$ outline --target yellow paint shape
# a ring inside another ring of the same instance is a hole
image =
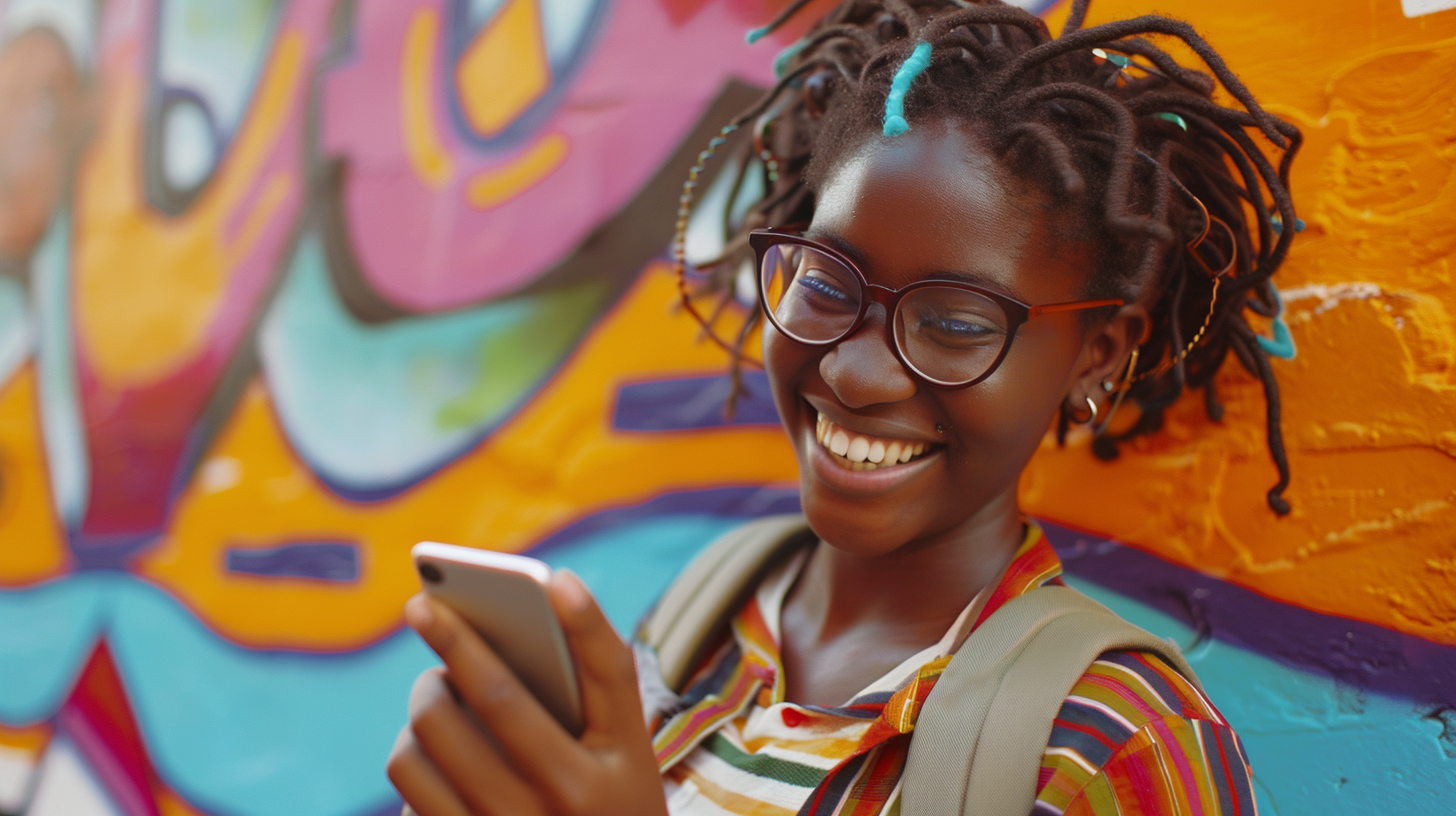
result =
[[[406,33],[401,61],[400,103],[401,127],[406,156],[417,176],[429,187],[438,189],[448,184],[454,175],[454,162],[439,137],[434,99],[439,91],[435,71],[438,64],[438,45],[440,37],[439,14],[435,8],[426,6],[417,10],[411,18]]]
[[[402,495],[374,503],[346,502],[321,485],[290,448],[262,383],[251,385],[179,500],[171,527],[158,546],[139,561],[136,570],[176,595],[222,636],[247,646],[337,650],[360,647],[399,627],[402,603],[420,587],[408,560],[408,549],[419,540],[435,540],[507,551],[521,551],[569,523],[609,507],[636,504],[663,493],[731,485],[794,484],[797,472],[793,451],[779,429],[741,426],[668,433],[619,433],[611,427],[616,392],[622,382],[723,372],[722,352],[697,339],[697,325],[675,309],[676,284],[665,265],[655,264],[583,341],[556,378],[507,424],[476,448]],[[227,548],[265,548],[300,539],[356,541],[361,548],[361,576],[355,584],[230,574],[223,569]],[[219,482],[203,475],[220,469],[211,462],[222,462],[237,478]]]
[[[0,387],[0,587],[30,584],[57,576],[66,570],[68,558],[63,529],[54,512],[39,416],[38,391],[34,366],[26,365],[18,370],[9,382]]]
[[[145,86],[142,76],[127,72],[115,78],[96,143],[87,155],[77,179],[74,278],[79,349],[107,388],[140,387],[165,377],[200,353],[221,308],[239,308],[222,302],[233,274],[255,248],[262,232],[288,215],[283,204],[299,181],[285,171],[264,177],[264,166],[283,135],[293,109],[304,91],[306,42],[297,31],[281,32],[248,113],[217,176],[183,217],[161,217],[143,200],[140,158]],[[238,213],[239,203],[251,196],[247,212]]]
[[[520,156],[513,159],[503,166],[482,171],[471,178],[466,191],[468,202],[477,209],[489,209],[513,199],[538,183],[557,169],[565,162],[569,149],[569,140],[563,134],[550,133],[535,142]]]
[[[53,727],[48,723],[43,722],[34,725],[24,726],[17,726],[0,723],[0,752],[8,752],[17,758],[25,757],[30,763],[38,763],[42,752],[48,744],[53,734]]]
[[[190,804],[177,793],[157,782],[151,790],[160,816],[208,816],[205,812]]]
[[[456,67],[456,86],[467,121],[482,136],[493,136],[503,130],[549,89],[551,76],[537,0],[510,0],[495,18],[484,26],[462,55]]]

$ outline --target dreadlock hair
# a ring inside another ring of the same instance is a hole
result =
[[[1202,388],[1207,415],[1218,422],[1223,412],[1212,379],[1230,351],[1262,383],[1267,409],[1267,444],[1279,478],[1267,494],[1268,504],[1281,516],[1291,509],[1282,494],[1291,480],[1279,422],[1279,393],[1267,352],[1244,311],[1277,318],[1278,299],[1269,279],[1286,256],[1298,222],[1288,188],[1289,167],[1301,143],[1300,130],[1266,112],[1214,49],[1187,22],[1151,15],[1083,28],[1089,0],[1074,0],[1061,34],[1053,38],[1040,18],[996,0],[846,0],[778,58],[778,83],[723,131],[751,125],[731,188],[737,192],[746,172],[764,172],[766,194],[749,209],[717,260],[698,264],[697,294],[717,294],[717,313],[732,295],[735,273],[747,256],[748,231],[809,221],[815,207],[815,191],[835,156],[882,122],[886,136],[936,117],[976,130],[1007,170],[1043,186],[1054,205],[1097,251],[1089,296],[1133,300],[1152,286],[1151,325],[1126,394],[1141,409],[1135,424],[1120,433],[1096,435],[1092,451],[1103,460],[1117,457],[1118,443],[1162,427],[1165,410],[1187,389]],[[1235,256],[1228,275],[1213,275],[1194,250],[1215,219],[1229,228]],[[1146,35],[1175,37],[1200,57],[1208,72],[1181,66]],[[796,0],[772,23],[750,33],[750,42],[777,27],[808,3]],[[737,353],[760,317],[754,309],[729,347]],[[734,353],[733,394],[741,388],[741,354]],[[1256,143],[1252,130],[1271,143],[1277,166]],[[1065,404],[1056,427],[1062,442],[1070,421]],[[1241,107],[1225,107],[1213,99],[1219,87]]]

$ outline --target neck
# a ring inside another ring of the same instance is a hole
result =
[[[829,545],[817,547],[794,590],[792,599],[807,619],[818,623],[816,641],[828,641],[860,626],[901,631],[909,639],[924,640],[927,646],[944,633],[963,609],[1003,571],[1023,539],[1023,524],[1013,488],[955,528],[924,536],[884,554],[867,556],[848,553]]]

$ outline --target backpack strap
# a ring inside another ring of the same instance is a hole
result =
[[[1027,816],[1034,804],[1040,763],[1058,713],[1067,694],[1098,656],[1109,651],[1143,651],[1159,655],[1202,692],[1202,686],[1176,646],[1123,620],[1106,607],[1070,588],[1047,585],[1013,599],[986,620],[962,645],[925,701],[911,742],[904,775],[903,816],[942,816],[949,813],[982,816]]]
[[[662,676],[669,690],[677,691],[718,631],[727,627],[729,619],[756,588],[767,570],[786,553],[815,540],[802,514],[786,514],[760,518],[726,532],[700,553],[668,588],[639,630],[639,640],[655,649]]]

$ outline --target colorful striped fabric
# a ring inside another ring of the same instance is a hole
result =
[[[1035,816],[1110,814],[1207,814],[1211,816],[1251,816],[1256,813],[1247,758],[1238,737],[1211,703],[1159,657],[1143,653],[1112,652],[1101,656],[1071,691],[1060,710],[1042,762]]]
[[[799,706],[784,700],[777,627],[781,605],[808,553],[803,553],[768,577],[733,621],[732,636],[696,673],[671,717],[658,725],[654,741],[672,815],[767,814],[814,816],[868,816],[898,814],[902,771],[920,708],[956,648],[983,621],[1011,599],[1045,584],[1060,584],[1060,560],[1034,523],[1001,581],[970,604],[940,642],[910,658],[840,707]],[[1221,816],[1255,813],[1247,761],[1237,738],[1212,704],[1159,658],[1139,653],[1109,653],[1100,657],[1072,690],[1060,711],[1043,759],[1034,816],[1131,814]]]

